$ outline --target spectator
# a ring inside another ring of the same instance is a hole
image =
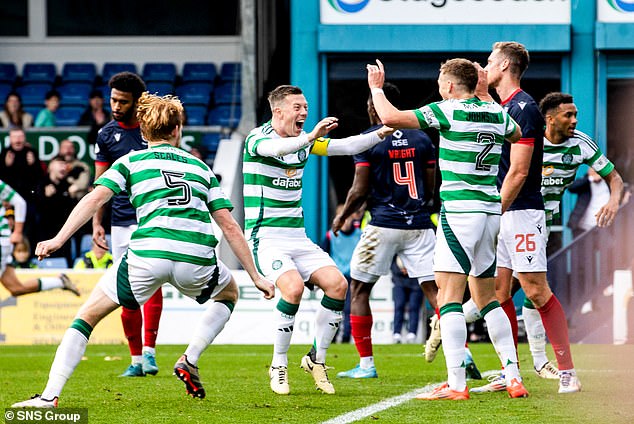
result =
[[[27,238],[23,238],[21,242],[16,243],[13,250],[12,266],[16,269],[30,269],[37,268],[37,265],[32,262],[31,252],[30,248],[30,244]]]
[[[22,128],[30,128],[33,124],[33,116],[23,110],[23,107],[20,95],[16,92],[10,92],[7,96],[4,104],[4,108],[0,113],[0,120],[2,127],[9,128],[17,127]]]
[[[597,224],[596,213],[607,203],[610,198],[610,190],[608,185],[604,180],[591,166],[588,170],[587,175],[574,181],[567,190],[578,195],[577,201],[574,208],[569,217],[568,227],[572,230],[574,238],[576,238],[585,232],[594,228]]]
[[[74,270],[95,269],[105,269],[110,268],[113,264],[113,256],[108,250],[93,242],[91,250],[85,253],[82,258],[79,258],[74,265]]]
[[[37,213],[35,202],[35,193],[44,176],[41,164],[36,153],[31,146],[27,143],[24,131],[20,128],[14,127],[9,130],[9,137],[10,145],[0,153],[0,179],[12,187],[27,203],[27,213],[25,225],[26,236],[31,240],[36,240],[35,233],[35,225]]]
[[[67,139],[60,141],[59,154],[66,162],[68,170],[69,193],[72,198],[78,201],[88,192],[91,176],[91,172],[88,164],[78,159],[77,159],[75,147],[73,142]]]
[[[90,126],[90,130],[86,140],[91,144],[95,144],[98,131],[107,123],[112,119],[111,114],[104,107],[104,100],[102,92],[95,88],[89,95],[89,105],[80,117],[78,124],[80,126]]]
[[[65,159],[61,156],[57,156],[50,161],[48,168],[48,174],[38,190],[37,195],[37,205],[40,212],[46,212],[40,214],[38,226],[38,241],[50,239],[56,235],[66,220],[73,208],[78,203],[70,195],[69,191],[68,172]],[[69,241],[51,256],[58,257],[64,257],[68,264],[72,264],[71,242]]]
[[[320,247],[331,256],[337,266],[348,282],[349,285],[351,280],[350,271],[350,262],[354,250],[361,237],[361,231],[359,227],[359,218],[358,214],[353,214],[345,220],[340,230],[338,235],[334,235],[332,229],[328,231]],[[350,312],[351,298],[349,289],[346,295],[343,312],[342,328],[340,327],[341,334],[336,334],[334,339],[338,339],[343,343],[349,343],[351,338]],[[343,209],[343,205],[339,204],[336,210],[337,216]]]
[[[61,96],[56,90],[51,90],[46,93],[45,98],[45,108],[40,111],[37,116],[35,122],[35,127],[56,127],[56,120],[55,113],[58,109],[60,104],[60,100]]]
[[[408,313],[406,343],[414,343],[416,339],[421,310],[423,299],[423,293],[417,278],[410,278],[405,267],[398,256],[395,256],[391,266],[391,270],[393,286],[394,315],[393,332],[393,341],[400,344],[402,340],[401,335],[406,309]]]

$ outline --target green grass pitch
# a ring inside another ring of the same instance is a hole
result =
[[[312,378],[299,368],[300,357],[307,352],[309,346],[292,346],[289,355],[289,379],[292,393],[288,396],[276,396],[269,390],[267,373],[272,346],[221,345],[208,347],[199,364],[207,395],[203,401],[186,396],[184,385],[172,375],[172,366],[185,348],[181,346],[157,346],[157,360],[160,370],[158,375],[141,378],[118,378],[128,364],[127,346],[89,345],[85,360],[80,363],[61,396],[59,407],[88,408],[89,423],[252,423],[314,423],[327,421],[356,410],[443,381],[446,377],[442,352],[431,365],[421,357],[422,347],[418,345],[379,345],[374,352],[379,378],[366,380],[337,379],[335,373],[352,367],[358,362],[354,345],[333,345],[329,352],[328,365],[334,367],[329,373],[337,391],[334,396],[324,395],[314,389]],[[578,394],[558,395],[556,381],[539,379],[532,370],[528,346],[520,345],[524,381],[531,395],[526,399],[508,399],[506,393],[472,394],[470,401],[443,401],[429,402],[409,400],[361,419],[357,422],[404,423],[595,423],[634,423],[634,346],[573,345],[574,358],[584,389]],[[56,346],[1,346],[0,351],[0,403],[5,408],[43,390]],[[498,362],[491,344],[474,344],[470,346],[481,372],[497,369]],[[120,361],[105,361],[106,356],[120,356]],[[469,380],[469,386],[474,387],[484,383]]]

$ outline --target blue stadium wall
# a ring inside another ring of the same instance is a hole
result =
[[[487,53],[495,41],[512,40],[521,42],[533,53],[545,52],[561,55],[561,90],[572,94],[581,113],[579,127],[596,138],[602,149],[606,150],[606,120],[607,106],[606,83],[609,78],[634,79],[634,23],[603,23],[597,21],[597,1],[571,1],[571,24],[540,25],[538,30],[535,25],[365,25],[325,25],[320,23],[320,6],[318,1],[291,0],[291,82],[303,89],[310,105],[310,112],[306,126],[310,127],[328,113],[328,63],[330,55],[346,53],[446,53],[448,58],[458,52]],[[306,169],[304,180],[304,208],[307,232],[313,240],[318,241],[328,228],[328,163],[326,158],[312,157]],[[565,202],[564,216],[568,216],[572,202]],[[424,43],[420,40],[433,40],[433,43]]]

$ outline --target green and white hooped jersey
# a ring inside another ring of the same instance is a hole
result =
[[[306,237],[302,204],[302,181],[303,171],[308,159],[312,145],[281,157],[269,157],[259,156],[256,151],[258,145],[262,140],[282,138],[274,131],[270,121],[250,132],[246,139],[243,160],[244,195],[245,217],[245,235],[248,240],[253,240],[264,237],[279,238],[287,238]]]
[[[5,215],[6,215],[6,210],[4,206],[4,202],[11,203],[11,201],[15,195],[16,191],[2,180],[0,180],[0,237],[10,237],[11,233],[11,230],[9,226],[9,222]]]
[[[215,247],[217,242],[212,229],[210,213],[220,209],[232,209],[232,205],[223,193],[215,176],[206,164],[183,150],[169,145],[165,144],[145,150],[131,152],[117,160],[94,184],[108,187],[116,194],[124,190],[129,193],[130,201],[136,211],[138,227],[132,234],[129,249],[140,257],[159,258],[207,266],[216,264]]]
[[[553,220],[560,218],[560,203],[565,189],[574,181],[577,170],[581,164],[590,165],[603,179],[614,169],[614,165],[603,154],[596,143],[588,135],[576,129],[572,137],[559,144],[554,144],[544,137],[544,147],[541,190],[545,204],[547,225],[551,227]]]
[[[517,124],[499,104],[492,102],[483,102],[475,98],[461,100],[450,99],[430,104],[414,110],[422,130],[429,127],[437,128],[440,134],[439,163],[442,179],[440,190],[440,197],[445,211],[456,213],[474,213],[501,214],[501,199],[496,183],[502,148],[505,138],[515,131]]]

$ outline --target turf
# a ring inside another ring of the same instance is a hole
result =
[[[160,370],[158,375],[141,378],[117,378],[128,365],[125,346],[89,345],[86,356],[67,384],[60,400],[60,407],[88,408],[89,423],[277,423],[313,423],[326,421],[355,410],[443,381],[446,377],[442,353],[430,364],[424,362],[419,345],[375,345],[375,355],[379,378],[366,380],[335,379],[336,372],[353,367],[358,361],[354,345],[334,345],[329,352],[328,366],[335,367],[329,372],[338,394],[329,396],[316,391],[311,377],[299,368],[299,362],[307,347],[293,345],[289,353],[291,396],[276,396],[269,390],[267,373],[271,350],[270,346],[222,345],[209,347],[200,361],[201,376],[208,396],[203,400],[188,398],[182,383],[172,375],[171,367],[183,350],[183,346],[158,346],[157,360]],[[453,402],[447,401],[427,402],[410,400],[363,418],[358,422],[405,423],[427,422],[437,423],[634,423],[634,365],[634,346],[574,345],[573,352],[584,390],[579,394],[557,395],[557,381],[539,379],[531,369],[527,345],[520,345],[520,353],[525,383],[531,395],[526,399],[508,399],[505,393],[474,394],[469,401]],[[55,346],[1,346],[0,351],[0,404],[5,408],[43,389],[55,351]],[[490,344],[475,344],[470,346],[481,372],[496,369],[498,362]],[[471,388],[484,383],[470,380]],[[118,355],[122,360],[103,360]]]

